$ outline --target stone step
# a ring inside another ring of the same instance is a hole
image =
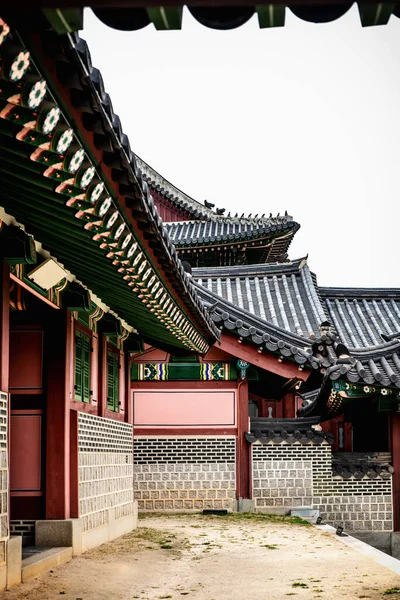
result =
[[[315,520],[318,518],[319,514],[319,509],[304,507],[303,508],[299,508],[291,509],[290,512],[290,516],[294,516],[302,518],[306,520],[313,519],[311,520]]]
[[[53,568],[66,562],[72,559],[72,547],[57,547],[55,548],[44,548],[40,551],[36,551],[22,560],[22,583],[26,582],[47,572]]]

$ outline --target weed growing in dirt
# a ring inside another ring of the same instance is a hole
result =
[[[292,587],[297,588],[308,588],[308,585],[306,583],[300,582],[294,582],[292,585]]]
[[[300,525],[308,527],[311,527],[311,523],[305,520],[295,516],[277,515],[265,513],[258,513],[247,512],[243,513],[229,513],[225,515],[202,515],[202,522],[197,526],[199,527],[212,521],[217,522],[236,522],[252,520],[253,521],[279,524],[284,523],[290,525]],[[160,518],[165,518],[165,514],[153,512],[155,513],[146,513],[145,519]],[[188,513],[182,513],[178,514],[174,514],[174,519],[183,519],[188,517]],[[191,518],[196,515],[200,516],[201,513],[190,513]],[[191,525],[191,527],[196,527],[196,525]]]
[[[291,525],[300,525],[309,527],[312,525],[307,521],[295,516],[278,515],[263,513],[254,513],[248,512],[246,513],[229,513],[226,515],[211,515],[207,517],[208,519],[227,520],[232,522],[249,521],[272,523],[276,524],[283,523]]]
[[[276,544],[261,544],[261,546],[271,550],[275,550],[279,548],[278,547]]]
[[[400,594],[400,587],[392,587],[394,588],[390,588],[384,591],[384,595]]]

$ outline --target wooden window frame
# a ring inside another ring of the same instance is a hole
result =
[[[91,388],[92,376],[92,332],[86,328],[81,326],[78,322],[75,322],[74,335],[74,363],[73,367],[74,371],[73,386],[73,398],[75,402],[81,402],[86,405],[91,404],[93,392]],[[83,344],[80,352],[82,365],[81,376],[81,390],[80,395],[77,389],[77,355],[78,347],[77,340],[79,339],[83,340]],[[86,386],[85,383],[85,376],[84,367],[86,363],[88,366],[86,377]],[[87,360],[85,360],[85,350],[87,355]]]
[[[115,414],[120,413],[121,403],[120,399],[121,395],[120,376],[121,362],[121,357],[120,350],[115,346],[108,342],[106,345],[106,367],[107,365],[106,374],[106,406],[107,410]],[[112,397],[110,394],[110,371],[109,373],[110,365],[110,357],[113,356],[113,372]]]

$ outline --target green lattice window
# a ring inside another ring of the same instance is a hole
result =
[[[76,329],[75,336],[75,374],[74,395],[75,401],[90,402],[90,363],[91,341],[89,337]]]
[[[109,410],[117,412],[119,411],[119,354],[109,349],[108,351],[107,358],[107,406]]]

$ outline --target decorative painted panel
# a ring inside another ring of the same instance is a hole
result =
[[[132,380],[147,381],[187,381],[191,380],[212,381],[228,381],[237,379],[237,370],[236,365],[229,363],[165,363],[142,363],[138,364],[132,364],[131,377]]]

